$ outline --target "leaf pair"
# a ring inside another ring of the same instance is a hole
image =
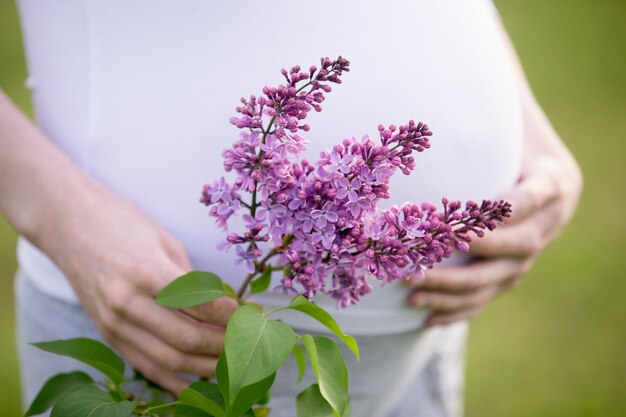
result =
[[[225,399],[221,391],[222,388],[227,392],[228,387],[222,387],[223,384],[228,384],[227,369],[224,361],[221,357],[218,366],[219,381],[223,381],[219,386],[213,383],[202,381],[195,382],[180,393],[179,398],[180,405],[177,408],[176,417],[232,417],[245,416],[249,415],[254,416],[251,408],[261,400],[270,388],[274,381],[275,373],[263,380],[249,386],[243,388],[233,400],[232,403],[226,404]]]
[[[52,416],[86,415],[94,416],[123,417],[131,415],[135,408],[136,403],[125,401],[116,402],[110,394],[102,391],[96,386],[88,375],[82,372],[73,372],[65,374],[59,374],[49,379],[37,395],[25,415],[26,417],[40,414],[53,407]],[[86,338],[71,339],[37,343],[32,344],[38,348],[48,352],[76,359],[102,372],[116,385],[121,384],[124,380],[125,365],[122,359],[107,346],[98,341]]]
[[[110,394],[102,391],[96,385],[91,384],[69,393],[61,397],[57,402],[52,410],[50,417],[69,417],[78,416],[101,417],[126,417],[131,416],[136,408],[137,403],[124,400],[116,402]]]
[[[69,392],[73,392],[86,385],[92,384],[93,380],[86,373],[78,372],[58,374],[49,379],[43,386],[26,412],[25,417],[37,415],[45,412],[57,402],[60,397]]]
[[[98,388],[89,376],[81,372],[74,372],[65,374],[59,374],[49,379],[40,391],[26,413],[25,417],[41,414],[52,407],[51,417],[89,416],[94,417],[127,417],[132,415],[136,408],[136,402],[123,400],[118,402],[108,393]]]
[[[208,394],[215,393],[216,386],[196,383],[181,393],[181,401],[186,405],[198,408],[216,417],[230,417],[243,415],[267,392],[273,383],[276,371],[284,363],[295,344],[295,336],[292,329],[284,323],[268,319],[255,307],[248,305],[239,308],[231,317],[227,326],[225,346],[218,363],[217,376],[222,402],[218,402]],[[176,279],[163,289],[157,298],[157,303],[170,308],[187,308],[208,302],[229,295],[230,292],[216,275],[208,272],[193,271]],[[252,283],[251,293],[264,292],[269,285],[272,269],[268,269]],[[201,388],[206,391],[200,393]]]
[[[218,362],[216,371],[219,387],[226,401],[227,417],[235,417],[240,415],[262,398],[272,385],[278,368],[284,363],[295,345],[295,335],[291,327],[279,321],[270,320],[253,306],[242,306],[234,313],[229,322],[227,328],[224,349]]]
[[[321,336],[304,335],[301,340],[306,349],[310,359],[312,367],[319,385],[319,389],[321,394],[336,412],[340,417],[344,413],[348,400],[348,370],[341,352],[335,342],[328,338]]]

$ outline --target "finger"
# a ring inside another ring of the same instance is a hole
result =
[[[225,326],[232,315],[239,306],[239,303],[234,298],[228,297],[223,297],[204,304],[184,310],[186,313],[203,322],[218,325]]]
[[[445,325],[453,323],[461,320],[465,320],[470,319],[476,316],[482,309],[482,307],[476,307],[478,308],[473,308],[457,311],[453,313],[445,314],[434,314],[428,317],[425,323],[425,327],[430,327],[440,325]]]
[[[532,257],[539,253],[558,233],[562,226],[561,207],[557,202],[553,202],[527,218],[522,222],[512,225],[505,225],[487,234],[482,238],[474,239],[470,245],[469,254],[474,256],[485,257],[507,256],[516,257]]]
[[[520,182],[511,190],[506,193],[501,198],[511,203],[512,207],[511,217],[507,224],[516,224],[521,222],[559,197],[560,191],[553,171],[548,164],[540,164],[540,168],[536,168],[527,172]]]
[[[177,395],[190,384],[190,382],[172,372],[160,367],[145,356],[142,351],[122,342],[114,340],[112,344],[127,361],[147,379],[155,383],[175,395]]]
[[[201,377],[211,377],[215,375],[215,369],[218,358],[217,356],[206,356],[186,354],[175,349],[146,331],[128,322],[121,320],[112,330],[112,336],[119,341],[132,345],[138,351],[143,352],[146,357],[161,368],[173,372],[180,372]]]
[[[488,286],[493,286],[508,279],[509,277],[518,275],[522,271],[523,261],[518,258],[501,258],[485,260],[477,260],[465,265],[453,266],[440,266],[430,269],[425,272],[425,278],[412,281],[415,288],[447,293],[466,293],[475,291]]]
[[[471,293],[459,294],[442,293],[429,291],[419,290],[414,291],[409,297],[409,303],[416,308],[424,308],[429,309],[436,313],[451,313],[463,310],[480,307],[485,305],[492,299],[500,293],[501,289],[497,287],[488,287]]]
[[[131,299],[127,306],[116,309],[116,313],[175,348],[183,352],[194,354],[218,356],[223,347],[225,328],[193,321],[176,310],[172,310],[156,305],[152,299],[146,296],[138,296]]]
[[[470,245],[469,254],[474,256],[483,257],[498,257],[502,256],[521,257],[526,257],[531,256],[538,252],[542,243],[542,231],[538,229],[534,221],[527,219],[526,221],[515,225],[506,225],[487,234],[481,238],[473,239]]]

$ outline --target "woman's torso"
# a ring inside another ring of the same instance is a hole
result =
[[[520,110],[513,71],[500,37],[491,1],[481,0],[318,1],[314,2],[272,1],[209,2],[202,0],[173,1],[19,0],[37,119],[43,131],[87,172],[143,209],[185,244],[195,268],[213,271],[234,285],[246,274],[232,266],[234,254],[218,252],[216,246],[223,236],[198,200],[202,185],[223,176],[221,153],[237,137],[238,131],[228,123],[240,96],[259,93],[263,86],[281,83],[280,69],[297,64],[307,67],[323,56],[345,55],[351,62],[351,71],[326,99],[323,113],[309,115],[309,158],[315,158],[319,151],[353,135],[375,134],[377,124],[400,124],[412,119],[426,121],[434,132],[431,149],[417,156],[417,170],[409,177],[398,173],[392,181],[390,204],[421,200],[494,198],[518,179],[522,145]],[[390,285],[363,299],[362,305],[340,313],[340,320],[356,333],[400,331],[415,327],[419,316],[404,306],[404,288]],[[21,267],[45,292],[69,300],[76,299],[65,278],[41,252],[22,239],[18,248]],[[270,296],[264,300],[270,304],[277,301]]]

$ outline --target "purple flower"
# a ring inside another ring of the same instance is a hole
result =
[[[225,231],[227,228],[227,223],[230,217],[234,214],[239,210],[241,205],[239,200],[233,200],[229,202],[222,202],[218,204],[212,206],[209,212],[211,216],[216,218],[216,224]]]
[[[325,228],[328,223],[336,223],[339,218],[335,206],[330,202],[326,202],[321,209],[311,210],[310,217],[316,221],[315,223],[318,228]]]
[[[267,211],[268,210],[260,209],[256,213],[254,218],[249,214],[242,215],[242,217],[246,223],[246,226],[248,229],[259,228],[261,229],[266,227]]]
[[[354,218],[358,218],[362,212],[369,212],[372,208],[372,203],[365,197],[361,197],[354,201],[348,201],[344,204],[352,216]]]
[[[332,151],[329,156],[330,164],[323,167],[329,173],[339,172],[345,174],[349,173],[351,170],[350,164],[353,159],[353,154],[348,154],[341,156],[337,151]]]
[[[238,266],[242,264],[244,265],[247,272],[251,273],[255,272],[256,268],[254,261],[261,255],[260,250],[245,250],[240,246],[236,246],[236,253],[238,257],[235,261],[235,265]]]
[[[326,226],[320,229],[314,231],[311,236],[311,241],[317,244],[321,243],[325,250],[330,250],[332,246],[333,241],[335,238],[335,228],[332,224],[327,224]]]
[[[294,160],[306,150],[307,141],[302,135],[311,128],[304,121],[312,110],[320,111],[332,84],[340,84],[342,75],[349,70],[349,62],[340,56],[335,60],[322,58],[319,66],[311,66],[308,71],[296,66],[281,71],[285,80],[281,86],[264,86],[262,95],[243,98],[230,122],[240,130],[239,137],[223,154],[225,171],[234,171],[236,178],[231,184],[223,178],[211,185],[204,185],[200,201],[209,207],[209,213],[220,227],[225,228],[229,219],[243,209],[244,229],[228,235],[219,247],[222,251],[236,246],[236,265],[242,265],[254,277],[270,265],[286,271],[277,289],[287,295],[299,293],[312,300],[319,291],[334,297],[340,309],[356,303],[373,289],[369,281],[372,277],[386,284],[410,275],[419,276],[456,250],[467,252],[472,235],[482,236],[485,230],[493,230],[511,211],[510,205],[503,201],[467,202],[464,206],[458,201],[442,200],[443,210],[430,203],[410,204],[377,211],[379,201],[390,197],[390,178],[398,172],[409,175],[415,167],[414,154],[429,148],[431,132],[426,124],[410,121],[404,125],[378,126],[379,140],[373,140],[367,135],[345,139],[331,149],[321,152],[319,161]],[[241,196],[244,191],[252,196],[244,201]]]
[[[295,219],[299,222],[297,227],[305,233],[310,233],[313,228],[315,224],[314,220],[310,213],[302,212],[304,211],[300,211],[295,213]]]
[[[359,180],[355,179],[351,181],[344,177],[339,177],[335,182],[335,186],[337,190],[336,198],[341,200],[347,197],[350,202],[357,202],[359,198],[357,192],[361,187],[361,183]]]
[[[276,286],[273,291],[281,291],[285,296],[298,294],[298,292],[294,287],[293,279],[288,277],[282,279],[280,285]]]
[[[231,189],[230,185],[225,181],[224,177],[221,177],[219,181],[214,183],[213,185],[204,185],[200,202],[206,205],[210,205],[217,202],[221,201],[229,203],[234,199],[238,199],[239,195],[235,191]]]
[[[370,221],[366,221],[364,232],[367,237],[375,240],[379,240],[383,238],[387,234],[385,226],[380,223],[375,221],[371,219],[367,219]]]

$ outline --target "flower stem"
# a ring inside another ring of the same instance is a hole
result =
[[[260,261],[258,262],[256,271],[252,273],[248,274],[246,278],[242,284],[237,294],[238,298],[242,299],[250,283],[261,271],[259,271],[259,267],[264,265],[269,259],[278,253],[278,249],[274,248]]]
[[[254,189],[252,195],[252,201],[250,205],[250,215],[254,218],[256,214],[257,204],[257,186],[258,182],[256,179],[254,182]],[[262,143],[265,144],[267,136],[276,118],[275,114],[270,120],[267,129],[260,128],[263,132]],[[258,155],[259,162],[261,162],[264,156],[264,152],[261,148]],[[277,115],[280,111],[280,109],[277,109]]]

